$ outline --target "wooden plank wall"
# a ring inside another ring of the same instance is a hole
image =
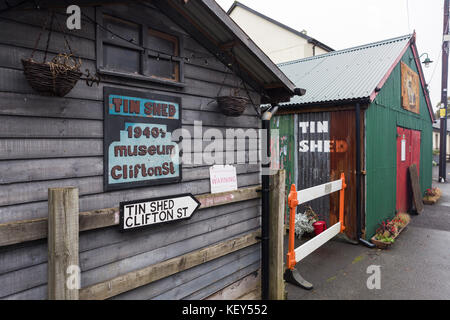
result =
[[[46,13],[35,11],[10,11],[0,14],[0,223],[48,217],[47,188],[74,186],[80,189],[80,211],[117,207],[121,201],[188,192],[196,195],[210,193],[208,165],[188,165],[183,167],[183,181],[179,184],[104,193],[103,185],[103,86],[110,86],[171,94],[182,98],[183,115],[182,126],[192,132],[194,120],[202,120],[204,130],[213,127],[223,131],[227,128],[259,128],[260,123],[250,106],[240,118],[230,118],[220,114],[215,103],[210,103],[217,93],[227,71],[226,67],[213,58],[208,59],[208,64],[194,59],[185,64],[185,88],[168,87],[142,81],[126,80],[122,78],[105,78],[99,86],[89,87],[81,80],[65,98],[38,96],[29,86],[24,77],[20,59],[29,56]],[[260,226],[260,201],[255,199],[201,210],[189,220],[124,234],[113,227],[81,232],[79,245],[82,276],[81,286],[85,287],[225,240],[257,230]],[[119,299],[201,299],[209,296],[259,269],[260,259],[259,244],[249,247],[115,297]],[[47,244],[45,239],[0,248],[0,299],[47,299]],[[136,4],[135,7],[119,5],[109,6],[115,11],[144,15],[150,20],[164,22],[169,30],[174,30],[183,34],[184,54],[211,54],[154,7]],[[95,27],[83,18],[82,30],[70,32],[69,40],[75,53],[81,56],[84,68],[95,70]],[[238,188],[260,184],[259,165],[236,162],[238,177]],[[63,47],[63,35],[54,31],[50,48],[52,55]],[[239,81],[232,75],[228,75],[223,91],[229,90]],[[240,150],[248,156],[249,150],[256,150],[258,143],[248,143]],[[93,18],[95,13],[93,8],[83,7],[82,12]],[[44,55],[39,50],[35,56],[39,59]],[[259,101],[258,96],[252,92],[254,100]],[[43,49],[45,41],[38,48]]]

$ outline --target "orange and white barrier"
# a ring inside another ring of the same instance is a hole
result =
[[[341,173],[341,179],[306,189],[297,192],[294,184],[292,184],[288,199],[288,204],[290,209],[289,226],[289,244],[287,256],[287,268],[293,271],[296,264],[311,253],[338,234],[345,230],[344,221],[344,191],[346,186],[344,173]],[[326,230],[295,249],[294,250],[295,228],[295,216],[297,206],[301,204],[338,191],[340,192],[339,211],[339,222],[338,222]]]

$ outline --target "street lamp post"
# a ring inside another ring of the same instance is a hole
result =
[[[441,101],[444,111],[440,115],[440,145],[439,168],[439,182],[446,182],[446,151],[447,115],[447,108],[448,104],[447,101],[448,69],[448,51],[449,17],[449,0],[445,0],[444,3],[443,35],[444,39],[442,46],[442,82]]]

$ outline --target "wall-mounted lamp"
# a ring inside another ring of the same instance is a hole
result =
[[[425,55],[426,55],[426,57],[424,61],[421,62],[426,66],[424,67],[428,68],[429,66],[433,61],[429,58],[427,53],[423,53],[421,56],[420,54],[419,61],[421,57]]]

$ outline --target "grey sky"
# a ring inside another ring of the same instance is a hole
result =
[[[434,62],[427,68],[423,67],[426,81],[429,85],[432,104],[434,108],[440,100],[441,84],[441,52],[442,42],[443,8],[444,0],[305,0],[242,0],[240,2],[280,22],[300,31],[305,29],[310,36],[337,50],[395,37],[411,33],[415,30],[417,35],[417,44],[419,55],[426,52]],[[218,4],[222,6],[225,11],[233,4],[234,0],[216,0]]]

